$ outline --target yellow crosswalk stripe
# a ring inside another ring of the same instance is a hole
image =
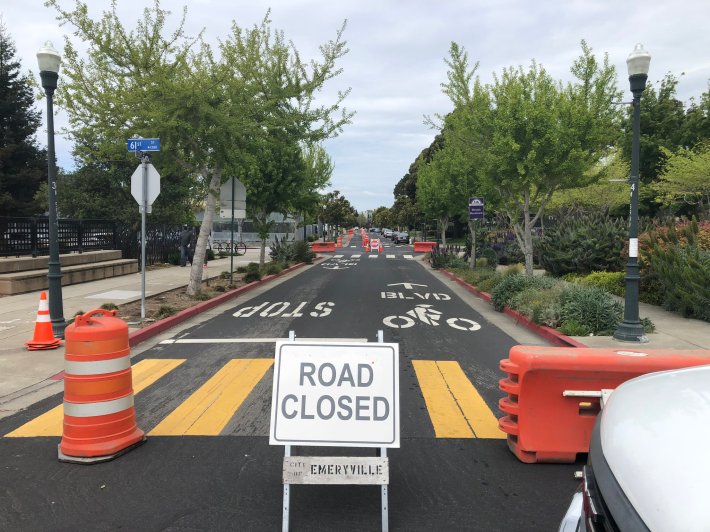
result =
[[[503,439],[507,436],[498,429],[497,420],[487,405],[465,374],[458,363],[454,361],[438,361],[414,360],[413,364],[437,438],[497,438]]]
[[[137,394],[186,361],[183,359],[145,359],[132,366],[132,379],[134,394]],[[4,436],[9,437],[29,437],[52,436],[61,436],[63,431],[63,405],[59,405]]]
[[[218,435],[222,430],[245,399],[273,364],[273,359],[236,359],[230,361],[170,414],[148,434],[152,436],[189,435]]]

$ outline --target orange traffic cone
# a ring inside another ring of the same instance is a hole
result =
[[[41,295],[35,326],[33,338],[25,344],[29,350],[45,350],[58,348],[62,343],[60,339],[55,338],[53,334],[46,292],[42,292]]]
[[[383,246],[381,243],[379,247],[379,252],[382,253],[383,251]]]

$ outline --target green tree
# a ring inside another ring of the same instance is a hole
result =
[[[390,211],[394,224],[400,228],[408,229],[413,226],[419,214],[416,203],[407,195],[401,195],[396,198]]]
[[[454,105],[471,110],[472,118],[467,122],[472,137],[482,139],[475,152],[476,170],[485,188],[497,192],[502,210],[509,218],[519,245],[525,256],[527,275],[533,275],[533,247],[532,230],[555,191],[587,185],[599,178],[592,171],[605,154],[618,119],[618,111],[613,104],[619,95],[615,82],[615,70],[606,57],[601,65],[583,40],[581,54],[570,69],[576,80],[565,85],[552,79],[545,69],[534,61],[528,69],[510,67],[494,77],[494,82],[480,89],[482,94],[473,104],[466,104],[468,84],[461,81],[461,75],[452,74],[447,89]],[[480,133],[490,131],[488,140]],[[487,99],[489,103],[487,109],[483,104]]]
[[[357,220],[357,212],[347,199],[337,190],[324,195],[319,216],[322,222],[328,224],[331,232],[330,237],[336,236],[337,228],[347,225],[354,225]]]
[[[55,7],[60,21],[74,26],[74,35],[88,46],[87,59],[80,59],[71,41],[65,44],[66,69],[65,100],[80,157],[85,140],[93,137],[98,145],[93,157],[111,161],[124,145],[128,132],[161,139],[163,152],[158,160],[164,172],[180,171],[194,177],[204,193],[204,215],[197,243],[187,292],[194,295],[200,288],[203,263],[221,181],[229,175],[240,176],[253,197],[248,197],[249,208],[257,214],[272,205],[276,212],[287,212],[290,200],[280,205],[283,196],[271,176],[292,165],[292,148],[302,142],[318,142],[338,134],[353,115],[340,107],[348,92],[338,93],[335,103],[321,104],[315,102],[316,94],[339,73],[336,63],[347,51],[342,36],[344,25],[333,40],[320,47],[321,61],[303,62],[293,44],[287,41],[282,32],[273,32],[267,15],[261,24],[246,30],[233,23],[231,34],[221,42],[218,59],[200,37],[190,39],[184,31],[185,11],[175,31],[166,37],[163,33],[169,14],[156,0],[152,8],[146,8],[134,31],[126,31],[117,15],[115,5],[96,22],[89,17],[86,4],[76,1],[72,11],[63,10],[56,0],[47,3]],[[279,156],[287,153],[286,162],[260,160],[261,156]]]
[[[678,210],[684,204],[697,206],[699,213],[705,212],[710,218],[710,142],[698,144],[694,149],[682,148],[675,152],[664,150],[664,155],[667,161],[663,172],[653,187],[657,193],[659,201]]]
[[[15,57],[15,46],[5,26],[0,21],[0,216],[26,216],[35,215],[44,211],[47,204],[47,196],[40,198],[35,196],[41,184],[47,180],[47,167],[46,152],[38,148],[35,138],[35,134],[41,123],[41,114],[33,108],[34,101],[31,80],[28,76],[20,74],[20,63]]]
[[[671,74],[667,74],[661,81],[657,90],[652,83],[648,84],[641,99],[640,120],[641,135],[640,144],[639,176],[643,184],[649,184],[655,181],[665,165],[665,156],[663,150],[675,150],[683,145],[684,137],[687,133],[684,129],[685,113],[683,102],[676,98],[678,79]],[[631,156],[632,130],[632,110],[629,106],[623,124],[622,134],[620,141],[621,152],[629,161]],[[651,199],[647,195],[644,202],[647,208]]]
[[[295,214],[303,216],[303,223],[311,223],[317,216],[321,201],[321,191],[329,185],[334,168],[332,161],[324,147],[320,143],[303,145],[302,150],[303,161],[305,166],[305,178],[292,199],[291,211]]]
[[[383,206],[381,206],[374,210],[373,215],[372,222],[374,227],[383,228],[388,227],[394,225],[392,218],[392,214],[390,209]]]

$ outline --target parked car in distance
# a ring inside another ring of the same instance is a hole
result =
[[[380,228],[378,228],[374,227],[370,229],[371,232],[379,234],[380,232]]]
[[[591,440],[587,464],[584,468],[582,490],[575,495],[559,531],[707,531],[710,523],[710,505],[708,501],[708,479],[710,475],[710,455],[706,446],[710,438],[710,364],[676,370],[652,373],[627,381],[614,390],[597,419]]]
[[[408,244],[409,242],[409,236],[407,232],[397,232],[393,239],[395,243],[404,243]]]
[[[392,230],[387,228],[383,228],[382,231],[383,236],[387,238],[389,238],[391,237],[393,232]]]

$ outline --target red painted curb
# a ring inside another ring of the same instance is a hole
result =
[[[505,306],[503,313],[514,319],[528,329],[555,345],[563,347],[567,347],[586,348],[586,345],[567,336],[552,328],[536,324],[526,317],[515,310]],[[445,270],[440,270],[442,273],[462,286],[468,291],[488,302],[491,302],[491,295],[478,289],[474,286],[469,284],[465,280],[450,272]]]
[[[134,332],[129,335],[129,345],[132,347],[158,334],[175,326],[200,313],[211,309],[229,300],[283,275],[306,265],[306,263],[299,263],[284,270],[278,274],[270,275],[263,277],[263,278],[215,297],[207,301],[195,305],[180,312]]]

